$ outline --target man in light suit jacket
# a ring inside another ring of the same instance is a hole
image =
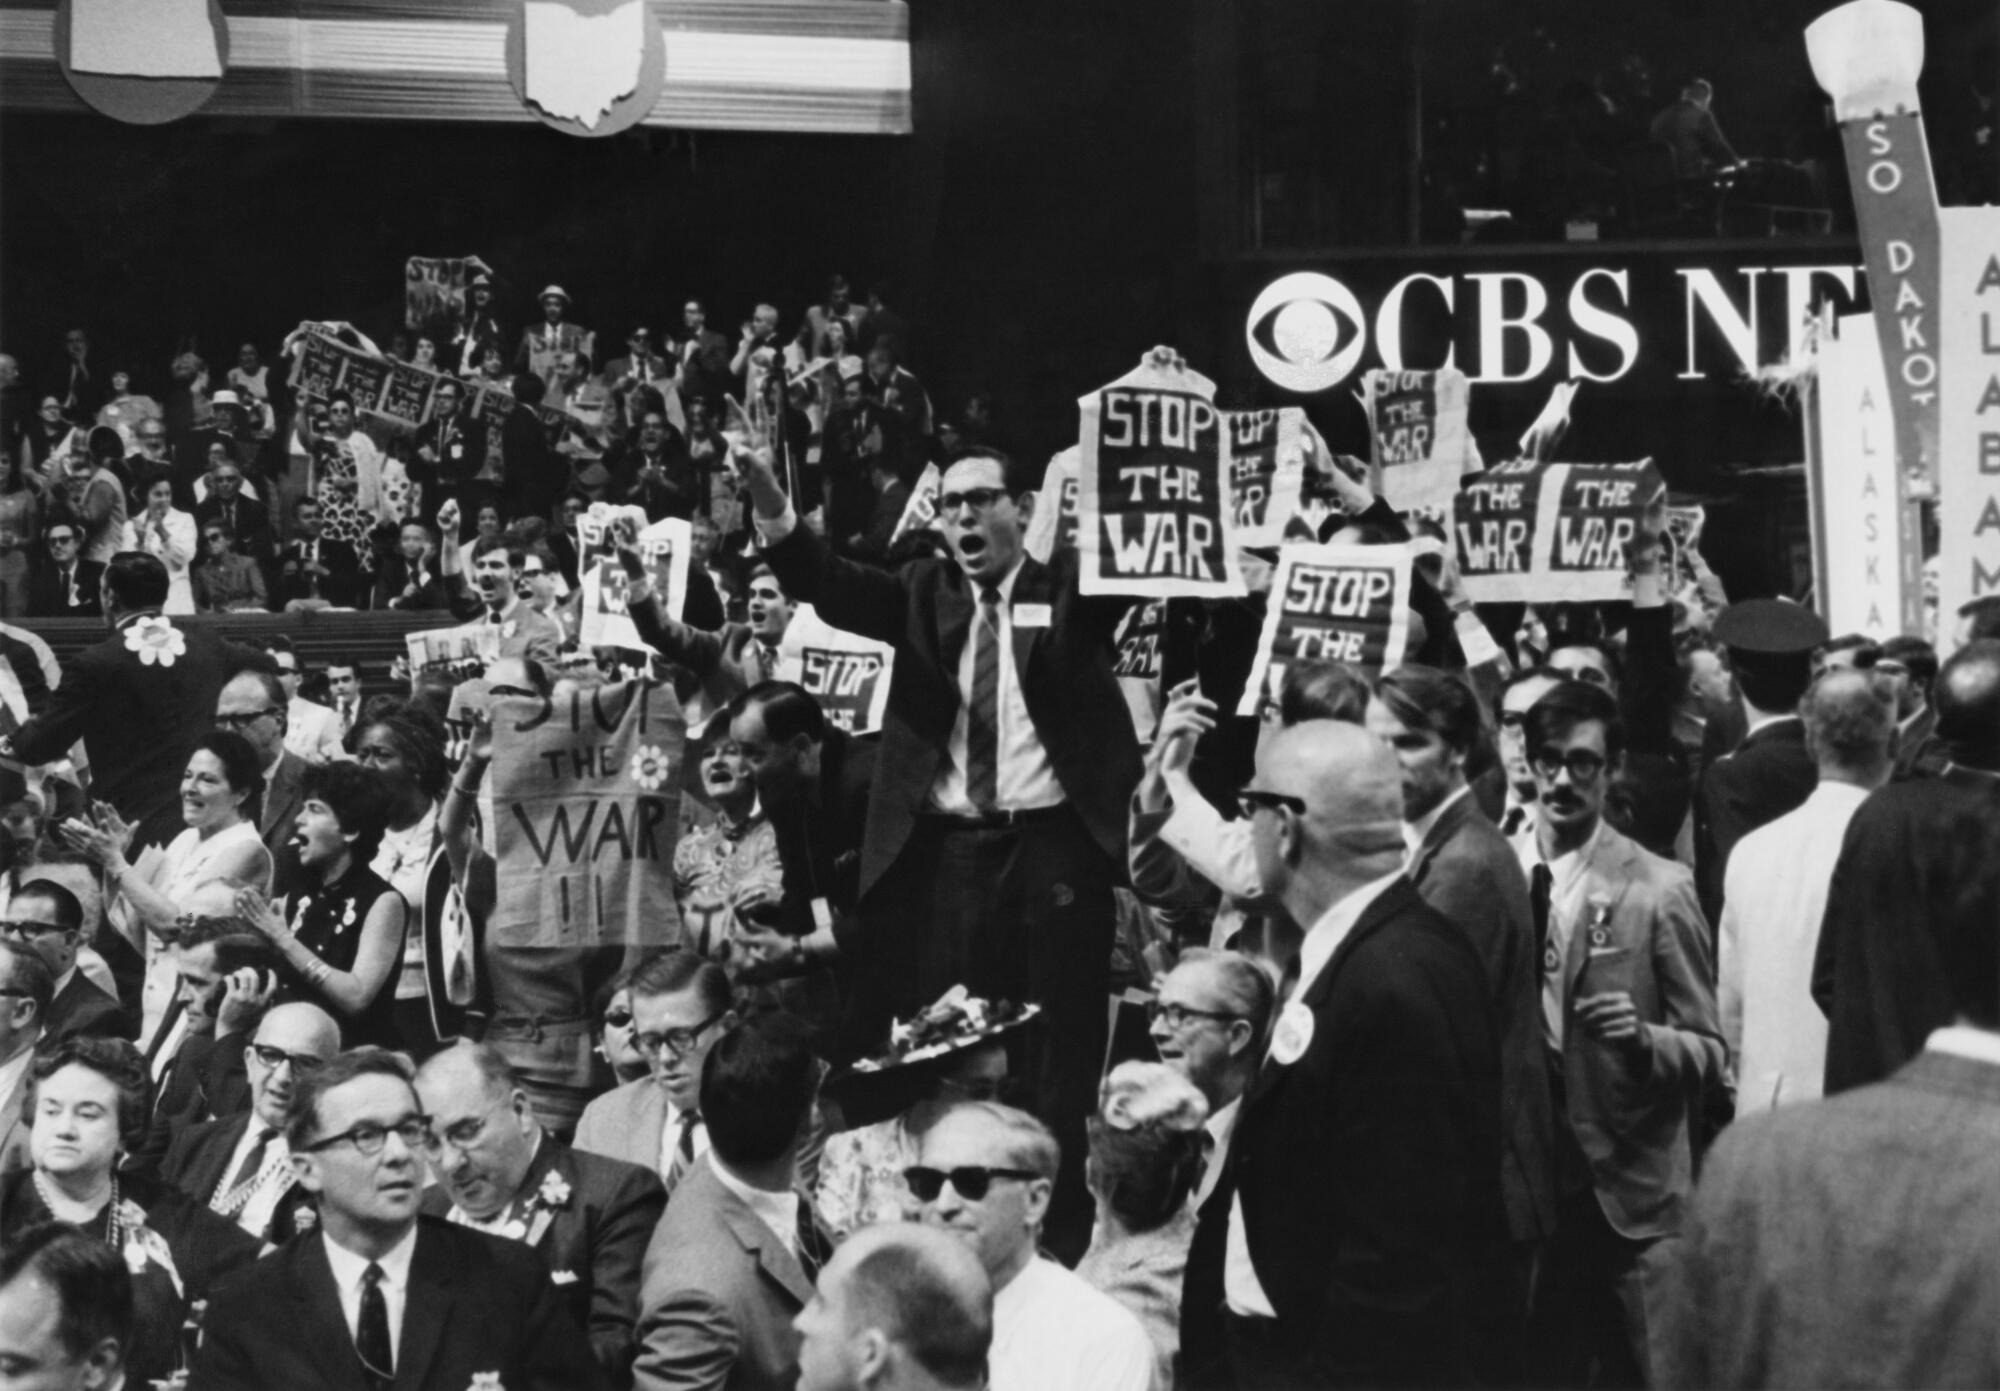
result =
[[[27,1072],[35,1047],[42,1037],[42,1021],[54,996],[54,977],[41,957],[29,947],[10,940],[0,939],[0,996],[0,1176],[29,1166],[28,1139],[30,1127],[25,1113]]]
[[[830,625],[897,646],[861,860],[861,924],[870,951],[895,964],[893,1014],[906,1018],[958,983],[978,996],[1039,1003],[1046,1024],[1022,1071],[1028,1105],[1056,1127],[1066,1167],[1045,1232],[1053,1252],[1072,1258],[1087,1244],[1092,1214],[1081,1178],[1084,1118],[1093,1106],[1108,1026],[1109,958],[1115,923],[1113,891],[1126,857],[1127,802],[1140,774],[1140,758],[1128,708],[1112,670],[1111,637],[1130,600],[1081,596],[1074,550],[1061,548],[1046,565],[1027,555],[1023,535],[1036,498],[1025,475],[1002,455],[972,451],[954,461],[941,482],[940,523],[953,556],[915,560],[894,574],[843,559],[798,519],[765,454],[739,454],[767,561],[787,597],[810,603]]]
[[[2000,1182],[2000,874],[2000,821],[1987,809],[1962,804],[1930,824],[1925,854],[1933,869],[1958,889],[1923,927],[1944,967],[1953,1022],[1930,1032],[1915,1056],[1882,1082],[1739,1121],[1726,1130],[1707,1159],[1669,1278],[1653,1385],[1670,1388],[1818,1386],[1928,1387],[2000,1385],[2000,1345],[1992,1336],[1992,1311],[2000,1301],[2000,1211],[1990,1199]]]
[[[1643,1384],[1653,1327],[1659,1315],[1659,1271],[1669,1260],[1693,1181],[1695,1120],[1726,1089],[1724,1048],[1715,999],[1709,931],[1687,869],[1652,855],[1604,822],[1602,807],[1625,745],[1619,709],[1606,690],[1570,680],[1550,688],[1525,715],[1526,752],[1537,782],[1539,808],[1534,827],[1518,841],[1540,939],[1542,1017],[1556,1105],[1558,1227],[1546,1250],[1531,1345],[1549,1362],[1543,1370],[1554,1385]]]
[[[1500,1176],[1514,1258],[1509,1266],[1506,1297],[1478,1352],[1499,1380],[1519,1370],[1533,1256],[1555,1225],[1554,1135],[1539,995],[1538,948],[1525,874],[1515,853],[1475,802],[1464,771],[1481,729],[1478,698],[1463,680],[1436,668],[1407,663],[1381,676],[1366,710],[1366,727],[1392,749],[1402,767],[1407,874],[1426,902],[1467,935],[1483,961],[1500,1031],[1504,1147]]]
[[[184,829],[178,789],[194,745],[212,729],[217,697],[225,684],[240,671],[274,669],[267,653],[223,639],[205,626],[175,624],[161,616],[168,589],[168,575],[160,559],[142,552],[123,552],[111,560],[105,578],[106,619],[112,634],[68,660],[48,708],[0,743],[0,754],[34,765],[60,758],[81,737],[94,778],[93,793],[139,826],[130,853],[152,844],[164,845]]]
[[[1260,751],[1253,783],[1242,795],[1266,888],[1305,929],[1263,1068],[1243,1103],[1224,1176],[1203,1208],[1189,1258],[1182,1313],[1183,1360],[1199,1384],[1274,1386],[1456,1385],[1468,1382],[1473,1271],[1489,1264],[1506,1231],[1500,1196],[1500,1071],[1493,1010],[1484,968],[1465,935],[1429,908],[1404,876],[1400,780],[1394,757],[1360,728],[1332,721],[1308,721],[1282,732]]]
[[[263,1391],[280,1386],[305,1391],[395,1391],[499,1385],[510,1391],[601,1391],[605,1384],[584,1336],[564,1309],[545,1260],[525,1246],[420,1214],[424,1122],[408,1061],[398,1054],[365,1048],[340,1055],[298,1082],[286,1136],[300,1182],[319,1199],[319,1227],[215,1285],[189,1391]]]
[[[715,1045],[703,1070],[699,1099],[713,1142],[675,1193],[646,1253],[634,1384],[641,1391],[692,1391],[696,1388],[728,1388],[732,1391],[790,1391],[799,1378],[799,1336],[792,1323],[812,1296],[816,1274],[831,1252],[831,1243],[797,1186],[798,1140],[812,1107],[819,1072],[801,1023],[787,1016],[771,1015],[733,1029]]]
[[[641,1263],[665,1205],[665,1190],[651,1169],[571,1149],[542,1130],[503,1056],[489,1045],[463,1042],[426,1060],[416,1084],[435,1135],[430,1167],[439,1182],[426,1192],[425,1212],[527,1243],[547,1259],[576,1323],[587,1331],[599,1365],[613,1388],[630,1386]]]
[[[718,632],[675,620],[666,611],[665,598],[651,589],[648,572],[635,547],[620,537],[620,558],[628,576],[628,610],[639,636],[668,662],[686,668],[700,680],[701,708],[690,702],[690,720],[703,709],[712,714],[744,691],[778,677],[779,650],[796,607],[785,595],[767,565],[755,565],[749,579],[748,624],[725,623]]]

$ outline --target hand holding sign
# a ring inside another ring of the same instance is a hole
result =
[[[439,510],[436,520],[440,533],[448,538],[458,535],[461,525],[461,515],[459,503],[455,497],[447,500]]]

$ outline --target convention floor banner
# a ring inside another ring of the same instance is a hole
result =
[[[1973,599],[2000,592],[2000,208],[1946,208],[1942,213],[1942,379],[1938,495],[1940,629],[1948,632],[1960,606]]]
[[[1837,335],[1824,338],[1817,351],[1817,431],[1809,434],[1808,485],[1819,609],[1832,633],[1863,633],[1878,640],[1902,633],[1922,631],[1920,574],[1913,515],[1903,502],[1890,393],[1875,321],[1865,314],[1839,317]]]

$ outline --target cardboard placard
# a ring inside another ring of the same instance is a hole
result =
[[[1372,487],[1400,512],[1420,507],[1448,507],[1465,473],[1478,471],[1482,465],[1468,425],[1470,387],[1463,373],[1451,367],[1432,371],[1371,370],[1363,376],[1362,399],[1370,424]]]
[[[463,625],[406,633],[405,638],[409,665],[418,670],[434,664],[473,661],[488,663],[498,658],[502,631],[496,624],[472,623]]]
[[[890,645],[838,629],[823,621],[809,603],[797,606],[779,647],[778,679],[794,681],[814,696],[830,722],[851,733],[866,733],[881,727],[893,674],[894,650]]]
[[[628,581],[611,539],[611,525],[619,516],[631,517],[640,528],[636,542],[649,567],[653,591],[665,599],[668,615],[678,622],[684,609],[691,544],[691,524],[687,519],[670,518],[648,525],[643,509],[633,506],[615,507],[598,501],[576,519],[581,602],[578,642],[583,649],[603,646],[650,651],[630,619],[626,596]]]
[[[927,465],[919,477],[890,541],[892,548],[913,531],[934,528],[937,517],[937,499],[941,490],[941,473],[935,463]]]
[[[1080,448],[1072,445],[1053,457],[1048,467],[1024,536],[1024,547],[1036,560],[1046,563],[1057,549],[1068,547],[1074,549],[1077,544]]]
[[[407,363],[391,363],[377,409],[379,415],[397,421],[414,430],[429,417],[433,394],[438,380],[437,374]]]
[[[1299,510],[1304,490],[1305,454],[1310,436],[1304,412],[1295,406],[1281,409],[1224,413],[1228,450],[1227,467],[1233,491],[1234,510],[1231,522],[1231,547],[1275,547],[1283,543],[1285,528]]]
[[[467,318],[467,289],[473,268],[484,264],[475,257],[414,257],[407,258],[405,273],[405,328],[454,338],[463,328]]]
[[[1814,390],[1819,429],[1809,432],[1807,471],[1817,607],[1833,633],[1859,632],[1879,641],[1902,632],[1906,609],[1920,620],[1920,589],[1906,593],[1904,579],[1915,571],[1905,564],[1893,409],[1875,322],[1865,315],[1840,317],[1837,336],[1822,336],[1816,351],[1817,378]]]
[[[2000,592],[2000,207],[1943,209],[1941,225],[1941,289],[1943,301],[1939,358],[1943,366],[1938,438],[1939,612],[1941,635],[1958,626],[1957,612],[1966,602]],[[1921,626],[1904,631],[1922,633]]]
[[[1128,608],[1114,636],[1113,672],[1132,718],[1135,734],[1143,744],[1152,741],[1163,705],[1162,676],[1162,652],[1166,629],[1166,599],[1157,599]]]
[[[374,358],[350,350],[343,361],[339,383],[339,387],[353,397],[357,413],[379,414],[382,395],[387,385],[393,364],[386,359]]]
[[[1631,597],[1629,548],[1651,511],[1663,505],[1665,486],[1651,460],[1620,464],[1550,463],[1529,458],[1502,463],[1467,481],[1456,499],[1454,534],[1461,575],[1473,602],[1596,602]]]
[[[1369,678],[1400,665],[1406,652],[1413,558],[1407,546],[1295,544],[1282,547],[1274,576],[1258,652],[1236,713],[1255,717],[1266,700],[1275,700],[1287,667],[1297,661],[1341,661]]]
[[[681,940],[670,872],[686,769],[686,723],[670,684],[635,681],[568,691],[552,701],[508,696],[493,700],[494,754],[488,780],[493,792],[498,891],[487,929],[487,944],[507,948],[666,947]]]
[[[295,391],[313,400],[324,400],[336,387],[345,358],[351,350],[327,334],[316,331],[305,334],[294,362],[290,382]]]
[[[1226,597],[1247,593],[1230,533],[1234,512],[1233,486],[1226,463],[1226,425],[1213,403],[1214,383],[1186,367],[1170,350],[1156,349],[1132,372],[1080,400],[1078,531],[1081,592],[1087,595]]]

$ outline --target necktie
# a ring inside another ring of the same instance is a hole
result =
[[[818,1274],[831,1255],[826,1238],[814,1220],[810,1200],[802,1200],[799,1205],[794,1245],[797,1256],[809,1283],[816,1283]]]
[[[999,742],[998,719],[1000,673],[998,588],[985,584],[980,591],[979,609],[973,629],[974,669],[967,731],[968,795],[975,808],[984,813],[994,809],[998,801],[997,782]]]
[[[75,608],[80,602],[75,583],[75,576],[73,567],[65,566],[63,570],[63,586],[67,596],[67,605]]]
[[[778,656],[776,647],[768,643],[758,642],[757,648],[761,671],[761,679],[768,680],[775,678],[778,666]]]
[[[1545,971],[1552,969],[1549,958],[1551,950],[1549,928],[1553,881],[1552,871],[1546,863],[1538,863],[1533,866],[1530,877],[1531,902],[1538,953],[1543,957]]]
[[[255,1177],[262,1167],[275,1132],[268,1127],[260,1127],[256,1140],[227,1184],[224,1191],[233,1190]]]
[[[379,1285],[385,1275],[378,1263],[371,1262],[365,1270],[355,1337],[356,1349],[371,1387],[379,1390],[390,1386],[394,1379],[394,1361],[389,1329],[386,1299]]]
[[[1522,804],[1516,804],[1506,809],[1500,828],[1503,836],[1512,837],[1520,831],[1526,815],[1526,807]]]
[[[673,1158],[664,1184],[671,1195],[695,1161],[695,1130],[703,1122],[698,1109],[690,1109],[682,1114],[680,1121],[680,1130]]]

